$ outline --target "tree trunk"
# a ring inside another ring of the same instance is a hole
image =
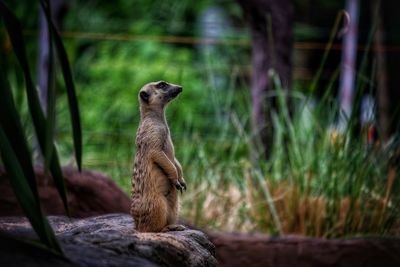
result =
[[[49,63],[49,44],[48,37],[49,39],[47,21],[43,11],[40,7],[39,12],[39,36],[38,40],[39,52],[37,73],[37,77],[39,90],[39,96],[41,105],[44,112],[46,112],[47,108],[48,75],[49,73],[48,69]],[[51,3],[51,12],[53,21],[58,29],[61,24],[62,20],[64,16],[66,9],[66,5],[64,0],[52,0]]]
[[[38,46],[39,54],[38,52],[37,73],[37,77],[38,91],[40,103],[43,111],[46,115],[47,109],[47,102],[48,82],[49,74],[55,74],[55,72],[49,72],[49,38],[47,22],[45,15],[41,7],[39,9],[39,29]],[[52,0],[50,5],[51,11],[52,19],[54,23],[58,29],[67,10],[67,6],[64,0]],[[40,151],[40,147],[37,140],[34,138],[33,145],[33,157],[36,162],[42,162],[43,160]],[[53,59],[55,58],[53,55]]]
[[[353,104],[354,86],[356,75],[356,66],[357,46],[358,34],[359,0],[346,0],[346,12],[348,12],[350,19],[348,29],[343,39],[342,59],[341,66],[340,86],[339,91],[339,97],[340,105],[342,113],[339,119],[339,130],[343,132],[346,128],[353,109]]]
[[[374,19],[374,24],[376,24],[376,31],[374,37],[374,46],[376,58],[377,66],[376,78],[377,82],[378,112],[378,117],[379,127],[381,131],[381,136],[383,141],[387,141],[389,136],[390,121],[389,108],[390,103],[387,84],[386,57],[385,53],[383,49],[384,30],[381,19],[380,1],[373,1],[371,7],[372,12]]]
[[[400,77],[399,73],[400,65],[400,54],[394,50],[390,50],[390,47],[396,47],[400,45],[400,42],[395,33],[396,33],[400,26],[400,20],[398,19],[399,1],[397,0],[385,0],[381,2],[381,11],[382,44],[388,48],[387,50],[380,49],[382,58],[385,62],[382,63],[386,69],[386,77],[387,95],[385,96],[385,92],[379,91],[379,111],[380,115],[379,115],[381,131],[386,130],[382,127],[387,127],[386,133],[384,138],[388,139],[395,134],[400,132],[400,103],[399,105],[400,97]],[[387,126],[384,125],[382,120],[387,120]],[[378,72],[385,71],[378,68]],[[381,112],[388,113],[384,116]]]
[[[291,0],[282,0],[278,1],[270,0],[237,0],[242,8],[245,18],[249,24],[252,41],[252,76],[251,83],[252,105],[252,116],[253,128],[255,135],[261,143],[266,157],[269,157],[272,140],[272,129],[267,110],[273,106],[273,101],[266,100],[266,93],[274,88],[269,74],[272,69],[277,73],[284,88],[287,89],[291,86],[292,72],[292,62],[291,57],[293,44],[292,31],[293,12]]]

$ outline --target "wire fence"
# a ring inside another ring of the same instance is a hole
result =
[[[191,36],[156,35],[141,35],[125,33],[92,32],[70,31],[61,31],[62,38],[71,39],[98,41],[128,42],[133,43],[158,43],[180,45],[191,45],[195,46],[200,45],[214,45],[221,46],[244,47],[251,47],[251,41],[249,37],[243,37],[243,35],[236,37],[207,38],[203,37]],[[327,49],[327,44],[323,42],[294,41],[293,48],[296,51],[312,52],[313,51],[322,51]],[[375,52],[400,53],[400,45],[379,45],[371,47],[366,44],[358,44],[357,49],[360,52],[368,50]],[[312,68],[305,66],[301,66],[294,64],[293,71],[293,75],[294,79],[305,81],[312,80],[314,75]],[[250,63],[235,63],[235,66],[240,68],[241,73],[250,74],[251,70],[251,64]],[[330,44],[329,49],[333,51],[339,51],[343,48],[341,42]],[[36,37],[39,35],[38,31],[32,30],[28,30],[24,31],[25,36]],[[334,71],[331,69],[325,69],[322,78],[329,78]],[[227,67],[220,64],[218,67],[221,68]],[[195,69],[202,70],[201,66]],[[179,66],[183,65],[180,61]],[[169,66],[173,67],[173,63]]]
[[[247,38],[209,38],[190,36],[155,35],[139,35],[124,33],[86,32],[70,31],[63,31],[61,33],[62,37],[67,38],[103,41],[114,41],[137,42],[153,42],[173,44],[182,44],[195,45],[208,44],[219,45],[242,46],[250,46],[252,42]],[[326,43],[322,42],[307,42],[295,41],[293,47],[294,49],[301,50],[322,50],[326,49]],[[364,44],[358,44],[357,48],[360,52],[370,48],[373,51],[396,53],[400,52],[400,45],[383,45],[371,48]],[[329,48],[333,50],[342,50],[342,43],[335,43]],[[37,36],[40,34],[36,31],[27,30],[23,33],[28,36]]]

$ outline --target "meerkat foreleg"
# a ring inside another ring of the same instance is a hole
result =
[[[177,170],[178,174],[178,180],[179,182],[183,187],[186,192],[186,185],[183,175],[182,168],[179,162],[175,157],[174,159],[174,164]]]
[[[186,184],[183,182],[182,184],[180,180],[178,171],[175,165],[168,157],[165,153],[164,151],[156,151],[158,152],[153,152],[152,158],[154,162],[155,163],[165,172],[168,177],[173,183],[176,188],[182,193],[183,190],[186,190]]]
[[[176,158],[174,158],[174,164],[177,170],[178,174],[178,178],[181,178],[182,176],[182,168],[180,164]]]

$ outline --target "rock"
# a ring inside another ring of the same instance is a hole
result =
[[[82,219],[72,219],[62,216],[50,216],[49,220],[54,229],[68,260],[63,259],[41,249],[14,241],[9,237],[25,240],[31,240],[36,237],[25,217],[0,217],[0,266],[4,267],[9,266],[218,266],[215,257],[215,247],[201,231],[187,229],[183,231],[160,233],[137,233],[133,231],[133,221],[129,215],[121,214],[110,214],[101,216]]]
[[[80,218],[110,213],[129,213],[130,205],[130,199],[111,179],[104,175],[93,171],[82,171],[81,173],[74,169],[70,168],[63,168],[68,197],[68,202],[71,214],[71,217]],[[38,189],[43,209],[48,215],[66,215],[61,199],[54,185],[52,178],[44,175],[42,168],[36,168]],[[8,176],[0,166],[0,216],[13,216],[24,215],[9,184]]]
[[[209,232],[207,235],[217,248],[217,259],[221,266],[238,267],[248,266],[255,267],[290,267],[294,266],[301,267],[317,267],[350,266],[355,267],[359,266],[368,267],[396,267],[400,266],[400,239],[396,238],[369,238],[337,239],[331,240],[319,238],[313,238],[294,236],[275,237],[259,234],[244,234],[222,233]]]

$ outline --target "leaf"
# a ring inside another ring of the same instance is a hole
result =
[[[46,140],[44,155],[45,153],[45,170],[49,169],[50,162],[52,155],[52,148],[54,136],[56,119],[56,101],[55,80],[56,70],[54,62],[54,54],[52,38],[52,33],[51,28],[49,23],[47,23],[48,45],[49,49],[48,54],[48,62],[47,69],[48,73],[47,78],[48,78],[47,85],[47,117],[46,115],[47,120],[46,135],[45,142]],[[50,4],[47,8],[50,14]]]
[[[19,119],[18,115],[8,83],[3,75],[3,71],[0,65],[0,124],[6,135],[10,141],[12,146],[16,152],[16,156],[19,162],[22,167],[24,174],[30,187],[34,197],[37,202],[39,199],[36,183],[34,170],[31,163],[31,156],[21,123]]]
[[[72,127],[76,161],[78,166],[78,169],[81,170],[82,160],[82,134],[78,103],[76,93],[69,62],[66,51],[63,44],[61,37],[56,28],[52,20],[51,15],[49,11],[49,0],[40,0],[40,2],[44,11],[52,33],[54,39],[55,47],[56,48],[59,62],[60,63],[67,92]]]
[[[12,45],[16,56],[22,68],[25,80],[27,97],[29,109],[33,122],[36,133],[42,152],[45,151],[46,121],[42,110],[40,106],[39,98],[31,77],[25,49],[25,44],[23,38],[21,26],[18,20],[4,2],[3,0],[0,0],[0,13],[3,18]],[[57,189],[63,202],[65,209],[68,215],[69,212],[65,185],[60,165],[56,148],[53,143],[49,168],[55,183]]]
[[[19,202],[25,214],[38,235],[41,241],[56,252],[63,255],[63,253],[54,233],[47,220],[43,215],[41,211],[39,202],[35,198],[32,192],[22,169],[6,135],[3,129],[3,125],[0,128],[0,151],[5,168],[10,178],[10,183]]]

